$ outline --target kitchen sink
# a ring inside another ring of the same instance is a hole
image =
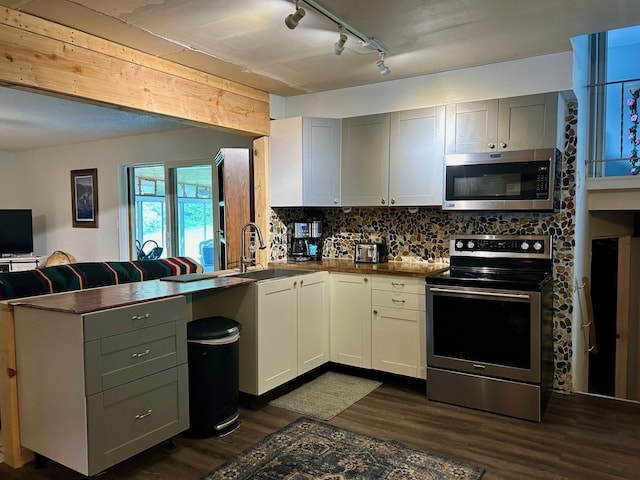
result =
[[[266,268],[268,269],[254,270],[242,273],[232,273],[221,275],[224,276],[232,276],[238,278],[247,278],[254,279],[259,281],[264,280],[269,280],[279,278],[284,278],[304,274],[313,273],[309,271],[295,269],[277,268]]]

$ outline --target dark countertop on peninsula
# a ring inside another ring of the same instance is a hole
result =
[[[286,261],[270,262],[268,267],[276,267],[297,268],[303,270],[321,270],[333,272],[369,274],[381,274],[420,277],[424,277],[444,271],[449,268],[449,264],[441,263],[415,262],[392,262],[375,264],[369,263],[357,263],[352,259],[324,259],[320,261],[308,261],[304,262]]]
[[[95,288],[12,300],[7,303],[13,306],[22,306],[74,314],[83,314],[106,309],[120,307],[164,298],[223,288],[227,288],[255,282],[255,279],[227,277],[215,277],[213,273],[211,277],[185,283],[159,280],[150,280]]]

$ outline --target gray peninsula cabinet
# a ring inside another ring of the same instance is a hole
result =
[[[411,206],[442,205],[442,176],[445,130],[444,125],[445,109],[443,106],[342,119],[342,155],[341,182],[342,204],[346,206]]]
[[[21,442],[24,447],[90,477],[189,428],[187,355],[186,348],[185,297],[177,296],[169,298],[80,314],[15,305],[16,344]]]
[[[508,151],[555,147],[557,142],[558,92],[453,104],[446,106],[446,154]]]

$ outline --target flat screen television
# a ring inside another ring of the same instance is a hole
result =
[[[0,209],[0,255],[21,255],[33,253],[33,233],[32,210],[28,209]]]

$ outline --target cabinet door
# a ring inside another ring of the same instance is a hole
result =
[[[320,272],[312,274],[298,276],[297,299],[298,334],[298,375],[301,375],[329,361],[329,285],[327,272]]]
[[[373,115],[342,119],[342,152],[341,183],[342,205],[347,206],[371,206],[386,205],[388,201],[389,149],[389,124],[390,114]]]
[[[340,153],[341,123],[340,119],[318,118],[304,118],[302,123],[303,167],[302,171],[303,193],[303,206],[338,206],[340,202]]]
[[[303,206],[302,183],[302,116],[270,121],[269,157],[270,206],[274,207]]]
[[[498,144],[498,150],[517,150],[555,147],[557,142],[557,93],[533,95],[502,99],[499,100]]]
[[[258,284],[258,309],[257,316],[259,320],[258,329],[258,353],[257,357],[258,373],[258,395],[263,393],[296,377],[297,373],[297,311],[296,292],[293,278],[285,278]]]
[[[332,273],[330,277],[331,281],[331,326],[330,330],[331,346],[331,360],[334,362],[358,367],[371,368],[371,289],[369,277],[357,274]]]
[[[498,117],[498,100],[488,100],[447,105],[446,110],[446,154],[483,152],[496,150]]]
[[[417,310],[379,306],[372,306],[372,368],[377,370],[419,378],[424,370],[425,365],[421,365],[422,359],[420,352],[420,336],[425,334],[420,328],[421,324],[420,319],[421,312]]]
[[[444,138],[445,131],[444,127],[445,107],[439,107],[391,113],[390,121],[389,201],[391,205],[401,206],[412,205],[441,205],[442,201]]]

